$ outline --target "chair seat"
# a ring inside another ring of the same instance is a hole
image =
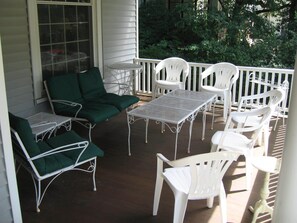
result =
[[[248,118],[242,117],[234,117],[233,120],[235,123],[244,123],[245,126],[256,126],[260,124],[261,120],[261,118],[259,117],[246,117]]]
[[[211,86],[203,86],[202,89],[203,90],[215,93],[219,95],[223,95],[225,91],[229,90],[227,89],[221,89]]]
[[[220,146],[225,148],[224,149],[224,150],[228,150],[229,149],[233,151],[242,153],[246,153],[247,149],[251,148],[250,147],[251,140],[244,135],[243,135],[239,133],[230,132],[226,133],[223,131],[217,131],[212,137],[211,142],[212,144],[217,145],[219,144],[224,133],[226,135],[225,136],[224,140]]]
[[[178,86],[182,84],[181,82],[177,82],[162,80],[156,80],[156,83],[160,86],[166,86],[164,87],[171,86]]]

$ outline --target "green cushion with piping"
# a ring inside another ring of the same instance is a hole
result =
[[[30,157],[36,156],[36,155],[40,154],[40,150],[35,140],[35,138],[32,132],[32,130],[29,124],[28,120],[25,119],[14,115],[11,113],[9,113],[9,117],[10,125],[18,134],[24,145]]]
[[[87,99],[99,97],[104,94],[106,93],[106,92],[101,75],[99,70],[97,67],[93,67],[87,71],[78,75],[79,82],[82,94],[85,99]]]
[[[99,102],[94,101],[90,101],[82,104],[83,106],[82,108],[77,115],[78,118],[82,118],[86,119],[92,124],[101,123],[99,122],[105,121],[118,114],[119,114],[119,110],[114,106],[106,104],[103,104]],[[66,116],[72,116],[72,117],[76,114],[77,108],[67,108],[69,109],[65,109],[59,114]]]
[[[83,103],[83,98],[80,89],[77,74],[64,74],[66,75],[61,75],[50,77],[46,82],[50,95],[52,100],[65,100],[79,103]],[[65,105],[57,103],[53,103],[56,112],[60,113],[63,110],[69,107]]]
[[[115,106],[121,111],[138,102],[139,100],[139,98],[135,96],[131,95],[122,95],[122,96],[115,94],[111,93],[107,93],[103,95],[98,99],[99,102],[112,105]]]

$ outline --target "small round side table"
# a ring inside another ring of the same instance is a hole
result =
[[[108,68],[116,72],[111,74],[116,81],[119,87],[119,94],[120,94],[122,90],[122,94],[130,93],[130,92],[132,88],[132,92],[133,96],[135,94],[135,90],[134,81],[136,74],[138,74],[142,69],[142,65],[138,64],[122,62],[117,62],[119,63],[115,63],[108,66]],[[122,72],[128,72],[128,75],[124,75],[124,77],[118,77],[118,73],[119,74]]]

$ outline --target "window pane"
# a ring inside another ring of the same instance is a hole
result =
[[[45,44],[50,44],[51,40],[50,33],[50,26],[48,25],[40,25],[39,28],[40,40],[40,44],[44,45]]]
[[[48,23],[49,23],[50,20],[49,15],[49,6],[45,5],[40,5],[40,7],[38,7],[38,14],[40,15],[39,18],[39,24]]]
[[[88,22],[89,20],[89,9],[86,7],[78,7],[78,21],[81,22]]]
[[[68,22],[76,22],[77,20],[76,6],[65,6],[65,20],[66,24]]]
[[[80,53],[80,57],[83,57],[84,58],[88,56],[89,54],[90,56],[90,45],[89,41],[83,41],[85,42],[80,42],[79,45],[79,50],[81,54]]]
[[[66,34],[66,42],[75,41],[77,41],[78,40],[77,35],[78,30],[77,25],[78,24],[67,24],[66,26],[65,24]]]
[[[64,42],[64,25],[52,25],[51,28],[51,42],[54,43],[59,43]]]
[[[44,46],[42,47],[41,48],[41,56],[42,64],[44,65],[48,65],[52,64],[53,61],[52,60],[51,47],[49,46]]]
[[[64,21],[64,15],[63,10],[64,6],[57,6],[54,5],[50,6],[50,19],[51,23],[63,23]]]
[[[78,32],[79,36],[79,40],[84,40],[89,38],[89,25],[86,23],[82,24],[79,24],[78,29],[79,27]]]

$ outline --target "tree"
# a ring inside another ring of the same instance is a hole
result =
[[[189,61],[197,62],[214,63],[222,61],[227,61],[238,65],[253,66],[260,66],[283,67],[291,68],[294,66],[295,52],[297,48],[297,19],[296,14],[297,0],[284,1],[282,0],[268,1],[254,0],[210,0],[209,5],[204,5],[196,0],[189,4],[181,4],[169,11],[165,6],[161,10],[154,7],[150,8],[150,15],[155,14],[160,18],[160,10],[163,15],[162,25],[157,23],[153,26],[148,26],[143,20],[140,24],[140,31],[141,46],[140,56],[144,57],[157,58],[162,59],[169,56],[179,56]],[[147,8],[140,12],[140,22],[144,13],[145,18],[148,18],[145,13],[147,13],[148,5]],[[155,23],[157,17],[150,17],[152,23]],[[143,39],[147,39],[151,42],[142,42]],[[141,31],[145,29],[146,33]],[[152,7],[156,2],[151,4]],[[152,32],[155,36],[151,36]]]

